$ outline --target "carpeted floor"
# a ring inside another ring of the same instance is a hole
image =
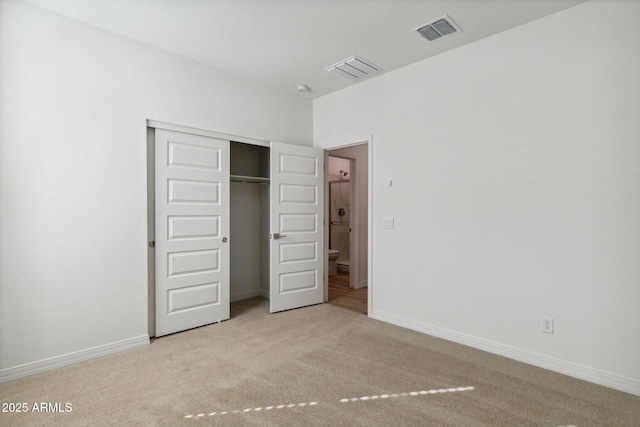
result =
[[[231,320],[154,340],[150,346],[86,362],[47,373],[0,385],[2,402],[27,403],[30,411],[35,402],[71,404],[71,412],[39,413],[0,413],[0,426],[34,425],[120,426],[135,425],[305,426],[310,425],[347,426],[640,426],[640,398],[377,321],[356,313],[326,304],[269,315],[267,301],[252,299],[233,304]]]

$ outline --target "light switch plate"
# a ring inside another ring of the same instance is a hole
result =
[[[394,217],[384,217],[383,220],[383,227],[386,229],[393,229],[394,227]]]

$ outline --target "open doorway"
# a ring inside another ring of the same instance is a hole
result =
[[[368,146],[366,143],[327,151],[327,206],[326,215],[328,222],[327,240],[328,244],[328,303],[354,311],[366,314],[368,305],[368,268],[367,264],[368,254]]]

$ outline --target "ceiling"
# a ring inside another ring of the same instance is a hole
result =
[[[24,0],[29,3],[244,77],[295,93],[299,84],[307,85],[312,91],[299,94],[313,99],[357,83],[347,81],[328,73],[324,69],[355,54],[383,69],[376,76],[557,12],[586,0],[90,0]],[[430,43],[412,30],[447,14],[462,31]]]

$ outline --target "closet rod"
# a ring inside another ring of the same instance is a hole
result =
[[[249,183],[254,184],[252,183],[261,184],[269,184],[269,178],[259,177],[245,176],[235,175],[231,175],[230,177],[230,181],[234,182],[245,183]]]

